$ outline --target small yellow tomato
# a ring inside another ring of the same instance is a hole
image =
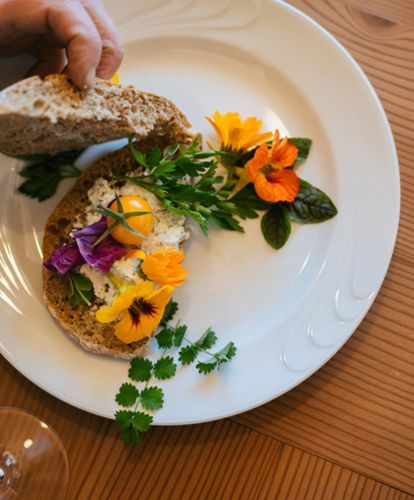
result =
[[[134,230],[140,233],[144,236],[148,236],[152,231],[154,223],[154,218],[151,207],[147,202],[147,201],[137,196],[129,195],[119,197],[122,208],[122,211],[126,214],[133,212],[152,212],[148,214],[133,216],[126,218],[128,225]],[[143,240],[143,238],[129,231],[121,224],[112,231],[111,236],[120,243],[128,245],[139,245]],[[117,200],[114,200],[109,207],[113,211],[118,212]],[[113,224],[114,219],[109,217],[107,219],[107,224],[108,228]]]

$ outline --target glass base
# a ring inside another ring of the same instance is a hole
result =
[[[25,411],[11,408],[0,408],[0,500],[35,498],[49,500],[59,500],[65,498],[68,484],[68,463],[65,450],[57,434],[45,423]]]

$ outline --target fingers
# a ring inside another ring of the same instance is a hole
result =
[[[63,72],[67,64],[66,54],[64,49],[49,45],[42,45],[36,53],[37,63],[32,67],[28,73],[28,76],[37,75],[43,78],[50,74],[56,73],[58,74]]]
[[[30,71],[45,75],[52,72],[61,72],[65,63],[63,50],[66,50],[67,66],[67,74],[78,88],[94,87],[96,75],[105,78],[110,78],[117,70],[122,60],[123,55],[115,25],[99,0],[30,0],[10,0],[6,2],[0,1],[0,52],[2,46],[7,54],[34,49],[39,59],[37,65]],[[42,49],[35,49],[40,45]]]
[[[99,33],[94,23],[82,5],[77,2],[61,1],[63,2],[53,2],[49,8],[47,14],[47,22],[54,35],[66,48],[67,60],[68,60],[67,73],[75,85],[80,88],[90,88],[94,86],[96,71],[99,65],[102,54],[102,41]]]
[[[101,59],[97,69],[97,76],[101,78],[108,79],[112,77],[119,67],[123,58],[123,52],[115,25],[102,4],[101,0],[81,0],[84,7],[92,19],[100,35],[102,44],[102,50]]]

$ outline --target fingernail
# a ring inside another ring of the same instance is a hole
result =
[[[95,86],[95,69],[93,68],[89,70],[85,78],[85,82],[84,87],[85,90],[89,89],[93,89]]]

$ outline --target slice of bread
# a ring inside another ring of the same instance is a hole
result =
[[[140,138],[153,134],[159,137],[165,137],[167,143],[185,143],[190,125],[184,114],[169,100],[151,93],[139,91],[132,86],[125,87],[108,81],[97,79],[94,90],[81,91],[75,88],[65,75],[51,75],[42,80],[37,76],[25,79],[3,90],[0,94],[0,152],[12,155],[47,153],[52,154],[73,149],[77,149],[111,140],[132,136]]]
[[[43,275],[44,297],[49,310],[73,340],[79,343],[88,351],[124,359],[130,359],[139,355],[147,345],[151,338],[145,338],[138,342],[127,345],[116,338],[112,324],[99,324],[95,318],[96,307],[90,308],[83,303],[74,307],[67,298],[67,282],[59,275],[43,269]],[[57,247],[69,241],[69,234],[78,215],[84,213],[89,202],[88,197],[88,191],[99,177],[109,178],[113,173],[124,175],[137,169],[137,164],[131,155],[129,147],[125,147],[98,160],[83,172],[76,182],[51,215],[46,224],[43,242],[43,257],[45,262]],[[140,151],[146,153],[156,146],[163,148],[170,144],[166,135],[159,137],[152,136],[138,142],[136,146]]]

